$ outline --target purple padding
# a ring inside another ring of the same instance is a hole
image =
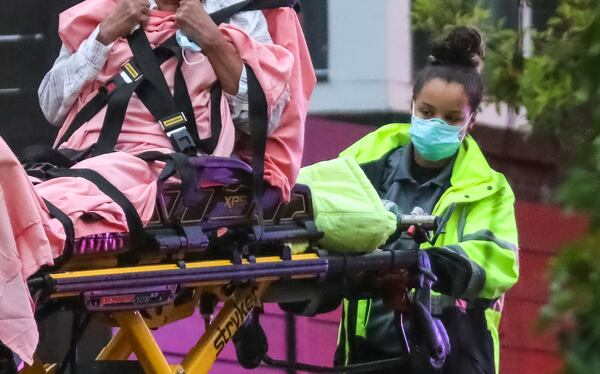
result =
[[[251,167],[242,161],[230,158],[207,156],[196,157],[190,158],[190,163],[199,173],[200,182],[204,182],[217,183],[225,185],[230,185],[250,180],[252,173]]]
[[[264,194],[261,200],[262,200],[262,205],[264,209],[266,209],[274,207],[281,202],[281,196],[280,191],[276,188],[272,187],[268,187],[264,192]]]
[[[101,234],[91,235],[75,239],[74,248],[74,254],[79,255],[102,254],[118,252],[124,249],[127,244],[127,233],[103,233]]]
[[[190,158],[190,163],[194,166],[198,168],[204,168],[211,169],[224,168],[232,170],[237,170],[242,171],[248,173],[252,173],[252,169],[249,165],[242,161],[237,159],[225,157],[207,156],[199,156]]]

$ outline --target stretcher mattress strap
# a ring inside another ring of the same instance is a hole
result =
[[[260,243],[263,231],[263,212],[262,199],[265,191],[264,172],[264,168],[268,123],[269,123],[268,112],[268,107],[265,94],[255,74],[250,66],[246,65],[248,88],[249,114],[249,119],[251,131],[252,157],[253,177],[253,187],[255,210],[258,219],[258,223],[256,237]]]
[[[92,157],[112,152],[115,144],[116,144],[124,122],[128,106],[133,93],[140,85],[144,85],[145,81],[136,81],[125,86],[110,97],[102,126],[97,143],[95,145],[91,154]]]
[[[62,255],[54,260],[55,266],[60,266],[72,256],[74,248],[75,235],[74,226],[72,220],[64,212],[49,201],[43,198],[43,200],[50,214],[50,216],[58,220],[63,226],[66,235],[64,249]]]
[[[173,97],[175,102],[178,107],[185,115],[187,120],[185,126],[194,143],[198,149],[207,154],[213,154],[215,146],[211,149],[206,149],[202,147],[198,132],[194,109],[186,82],[182,70],[182,66],[184,62],[183,56],[177,44],[175,42],[175,46],[171,47],[171,50],[175,50],[178,61],[175,71],[174,78],[174,86]],[[215,133],[217,135],[217,141],[220,134],[221,126],[220,120],[219,118],[218,130],[218,134],[211,131],[211,139]],[[212,130],[214,112],[211,111],[211,117],[210,122]],[[218,109],[220,116],[220,106]],[[221,98],[219,97],[219,103]]]
[[[124,194],[120,191],[111,183],[99,173],[90,169],[53,169],[48,172],[52,177],[77,177],[86,179],[94,184],[105,194],[121,207],[125,215],[128,227],[130,240],[131,252],[135,252],[142,249],[145,243],[145,234],[143,224],[137,211],[131,202],[126,198]]]
[[[135,82],[118,86],[113,90],[109,92],[106,86],[101,86],[97,95],[92,98],[80,111],[75,117],[64,134],[57,143],[57,148],[66,141],[82,126],[89,121],[106,106],[111,96],[120,90]],[[159,47],[154,50],[160,65],[175,55],[171,51],[170,53],[168,48],[160,48],[164,46],[170,46],[173,40],[169,39]],[[120,73],[112,79],[114,81],[120,74]]]
[[[101,87],[97,95],[92,98],[77,114],[63,135],[59,140],[57,144],[57,147],[67,141],[81,126],[89,121],[106,106],[111,94],[107,91],[105,87]]]
[[[200,188],[199,183],[199,178],[196,170],[192,165],[188,156],[182,153],[175,153],[165,154],[158,152],[151,151],[138,155],[139,158],[148,162],[157,161],[162,161],[166,163],[161,173],[158,178],[158,185],[160,186],[177,172],[181,180],[181,184],[183,192],[183,197],[184,205],[190,207],[199,203],[199,194],[198,189]]]
[[[217,25],[221,23],[226,22],[234,15],[243,11],[254,11],[272,9],[284,7],[288,7],[295,8],[299,2],[298,0],[245,0],[232,5],[215,12],[210,15],[213,20]]]

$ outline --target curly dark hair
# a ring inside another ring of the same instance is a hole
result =
[[[485,56],[485,47],[480,32],[473,28],[462,26],[455,28],[443,39],[434,42],[428,65],[417,75],[413,88],[413,98],[417,97],[426,83],[434,79],[441,79],[450,83],[455,82],[463,85],[472,111],[477,110],[482,100],[484,87],[481,77],[477,69]]]

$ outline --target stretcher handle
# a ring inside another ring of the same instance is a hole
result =
[[[422,214],[399,214],[398,217],[398,228],[403,231],[407,230],[412,226],[418,226],[424,230],[433,232],[437,230],[439,226],[439,218],[438,216]]]
[[[401,269],[418,269],[419,265],[419,251],[415,250],[397,251],[380,250],[373,252],[356,256],[344,254],[339,255],[331,254],[327,256],[328,264],[328,274],[340,274],[353,275],[359,272],[370,271],[391,271]]]

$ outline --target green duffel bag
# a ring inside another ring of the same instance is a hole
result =
[[[354,159],[350,158],[339,158],[318,163],[301,169],[297,182],[309,186],[311,190],[316,224],[317,228],[324,232],[324,237],[319,241],[319,245],[327,250],[342,252],[370,252],[382,246],[395,231],[397,226],[397,220],[396,215],[386,210],[379,196],[367,177]]]

